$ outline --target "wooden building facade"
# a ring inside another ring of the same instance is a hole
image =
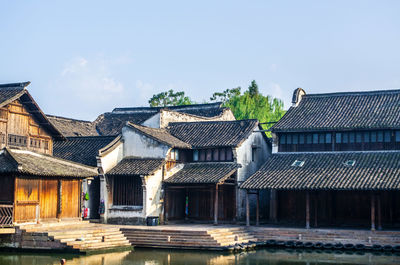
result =
[[[94,168],[85,166],[69,161],[53,157],[53,140],[58,139],[64,139],[63,135],[52,125],[25,88],[29,83],[21,83],[0,85],[0,143],[1,147],[0,156],[0,226],[11,226],[15,224],[38,222],[48,220],[70,218],[81,218],[81,186],[82,179],[95,176],[97,172]]]
[[[274,141],[273,154],[261,168],[240,186],[250,194],[256,194],[263,190],[270,191],[269,219],[262,221],[292,225],[304,224],[307,228],[314,227],[369,227],[373,230],[381,227],[394,228],[400,227],[400,145],[398,145],[400,134],[400,90],[322,94],[308,95],[301,89],[296,89],[293,96],[293,105],[279,122],[272,127]],[[250,214],[248,210],[247,224],[250,225]],[[256,223],[260,222],[257,210]]]

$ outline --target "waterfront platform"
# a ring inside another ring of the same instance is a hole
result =
[[[172,225],[149,226],[142,226],[120,225],[116,226],[121,230],[132,245],[139,247],[162,248],[193,249],[226,250],[234,250],[241,246],[255,246],[302,248],[307,248],[345,250],[358,250],[387,251],[400,252],[400,231],[375,231],[359,229],[335,229],[331,228],[309,229],[283,227],[261,226],[217,225],[195,224],[170,224]]]

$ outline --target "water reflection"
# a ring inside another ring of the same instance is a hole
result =
[[[287,265],[294,264],[298,265],[337,264],[400,264],[400,256],[396,255],[365,253],[325,252],[309,251],[303,251],[271,250],[264,249],[255,251],[233,254],[217,252],[199,251],[180,251],[147,249],[137,249],[133,251],[82,256],[61,254],[53,255],[32,255],[26,254],[4,253],[0,253],[0,265],[41,265],[45,264],[54,265],[58,265],[61,258],[67,259],[66,265],[125,265],[129,264],[148,265],[166,265],[175,264],[179,265],[194,264],[202,264],[206,265],[210,264],[227,265],[248,264]]]

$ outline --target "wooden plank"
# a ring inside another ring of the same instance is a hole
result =
[[[259,194],[259,190],[256,195],[256,226],[259,226],[259,206],[260,202],[259,201],[260,197]]]
[[[249,195],[246,189],[246,226],[250,226],[250,210],[249,199]]]
[[[214,224],[217,225],[218,223],[218,192],[219,194],[218,189],[218,185],[219,187],[218,183],[215,187],[215,191],[214,208]]]
[[[374,231],[375,229],[375,194],[373,193],[371,193],[371,230]]]
[[[80,199],[79,188],[79,180],[62,180],[62,194],[61,198],[62,202],[62,207],[61,218],[67,218],[80,217],[79,214]]]
[[[57,214],[58,192],[58,181],[55,179],[51,180],[42,180],[41,188],[40,205],[40,218],[43,219],[57,218]]]
[[[309,191],[306,191],[306,229],[309,229],[310,227],[310,196]]]

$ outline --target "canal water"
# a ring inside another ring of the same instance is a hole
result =
[[[298,265],[335,264],[400,264],[400,255],[384,254],[344,252],[300,251],[262,249],[249,252],[235,253],[228,253],[201,251],[179,251],[165,250],[143,249],[137,249],[133,251],[91,255],[72,255],[58,254],[52,255],[40,254],[30,254],[0,253],[0,265],[43,265],[45,264],[58,265],[61,258],[67,259],[66,265],[121,265],[136,264],[141,265],[198,264],[219,264],[223,265],[238,264],[257,264],[290,265],[294,264]]]

